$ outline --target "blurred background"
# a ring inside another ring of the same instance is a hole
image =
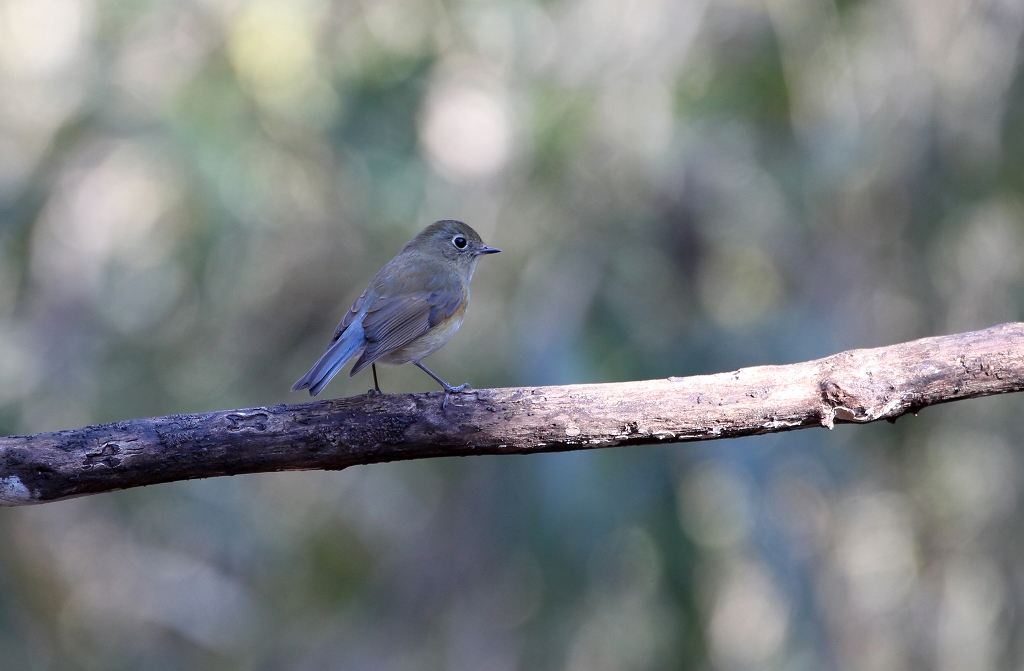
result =
[[[632,380],[790,362],[1021,319],[1024,305],[1024,4],[999,0],[0,0],[0,433],[29,433],[137,417],[304,401],[287,389],[322,353],[340,317],[374,272],[423,226],[441,217],[466,220],[504,253],[481,261],[465,325],[427,364],[447,380],[479,387]],[[521,457],[480,457],[178,483],[24,509],[0,509],[0,666],[6,669],[367,669],[482,671],[1017,669],[1024,665],[1024,528],[1021,515],[1021,396],[933,407],[897,422],[706,443]],[[435,391],[428,377],[409,366],[380,370],[384,391]],[[369,371],[331,383],[327,396],[361,394],[373,384]]]

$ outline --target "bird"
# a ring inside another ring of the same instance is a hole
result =
[[[428,226],[403,247],[401,251],[376,274],[340,322],[325,353],[291,388],[293,392],[308,389],[310,396],[316,396],[351,358],[359,355],[350,373],[351,377],[368,366],[372,367],[374,382],[372,393],[382,393],[377,378],[376,363],[395,365],[412,363],[433,378],[445,391],[443,407],[447,405],[448,395],[464,391],[469,385],[452,386],[424,366],[420,361],[446,344],[462,324],[470,298],[470,282],[480,257],[500,252],[497,248],[486,246],[477,232],[467,224],[457,220],[439,220]]]

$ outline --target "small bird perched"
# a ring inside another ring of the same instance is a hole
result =
[[[453,387],[422,365],[421,360],[446,344],[462,323],[470,299],[469,285],[480,255],[497,253],[501,250],[484,245],[479,235],[468,224],[453,220],[442,220],[429,225],[378,272],[341,321],[326,352],[303,377],[292,386],[291,391],[308,389],[311,396],[316,396],[349,359],[361,353],[349,375],[354,375],[367,366],[372,366],[375,391],[380,393],[375,363],[398,365],[411,362],[429,375],[444,388],[446,395],[464,390],[468,384]]]

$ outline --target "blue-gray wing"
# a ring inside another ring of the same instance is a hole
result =
[[[365,349],[351,371],[351,376],[384,356],[407,345],[454,314],[465,299],[460,287],[454,291],[445,289],[379,298],[368,308],[362,322],[366,341]]]
[[[366,300],[367,295],[370,290],[369,285],[362,293],[342,319],[336,329],[332,338],[332,342],[337,341],[345,330],[349,327],[358,314]]]

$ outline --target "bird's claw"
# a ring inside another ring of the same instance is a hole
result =
[[[369,389],[367,392],[367,397],[372,397],[382,395],[383,393],[381,390],[377,389]]]
[[[452,394],[464,393],[472,390],[471,386],[467,383],[462,384],[454,387],[450,385],[445,384],[444,387],[445,394],[442,403],[442,411],[446,411],[449,397]]]

